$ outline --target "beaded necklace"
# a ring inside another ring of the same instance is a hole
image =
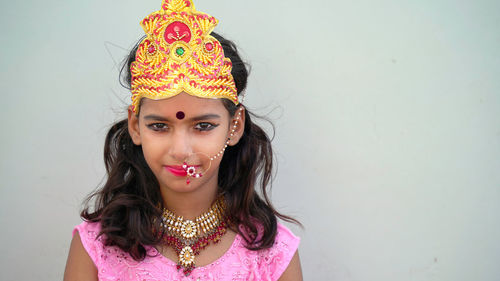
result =
[[[195,267],[195,256],[199,254],[201,250],[205,249],[211,242],[216,244],[220,241],[222,236],[227,232],[227,219],[225,215],[225,205],[223,195],[214,202],[208,211],[195,218],[195,221],[185,220],[182,216],[178,216],[166,209],[163,210],[162,220],[160,226],[164,228],[163,240],[168,246],[172,246],[178,256],[177,270],[183,269],[183,273],[187,276],[192,272]]]

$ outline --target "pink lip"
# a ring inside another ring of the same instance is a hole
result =
[[[181,167],[183,166],[165,166],[166,170],[170,172],[174,175],[179,177],[183,177],[187,176],[187,175],[186,171]]]
[[[165,166],[164,166],[166,170],[170,172],[174,175],[180,177],[186,177],[187,175],[187,173],[182,166],[172,165],[167,165]],[[196,168],[200,167],[200,165],[191,165],[194,166]]]

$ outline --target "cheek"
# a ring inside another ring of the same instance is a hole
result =
[[[227,140],[227,128],[222,126],[216,133],[204,136],[196,136],[197,140],[194,148],[194,151],[202,152],[206,154],[211,157],[212,157],[219,153],[224,146]]]
[[[218,137],[220,138],[212,138],[208,140],[200,140],[193,148],[193,152],[202,152],[208,155],[209,156],[213,156],[221,149],[223,142],[223,138]]]
[[[142,147],[143,154],[145,159],[147,163],[154,172],[156,166],[158,166],[154,164],[157,163],[161,162],[161,158],[163,154],[162,147],[158,142],[158,140],[154,138],[149,137],[146,135],[141,135]]]

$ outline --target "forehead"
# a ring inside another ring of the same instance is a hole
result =
[[[224,116],[224,111],[228,116],[229,114],[221,99],[203,98],[192,96],[183,92],[173,97],[159,100],[154,100],[146,98],[143,98],[141,102],[140,115],[151,113],[168,115],[175,114],[180,111],[184,112],[187,115],[193,115],[211,113],[217,113],[222,116]]]

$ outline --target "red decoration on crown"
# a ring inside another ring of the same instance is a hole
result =
[[[166,27],[164,35],[165,41],[169,44],[171,44],[177,41],[183,41],[187,43],[189,43],[191,39],[191,32],[188,26],[182,22],[176,21],[177,22],[173,22]]]
[[[213,51],[214,50],[214,46],[213,43],[209,42],[205,44],[205,49],[209,52]]]
[[[151,55],[154,55],[156,52],[156,47],[153,45],[149,45],[148,49],[148,53]]]

